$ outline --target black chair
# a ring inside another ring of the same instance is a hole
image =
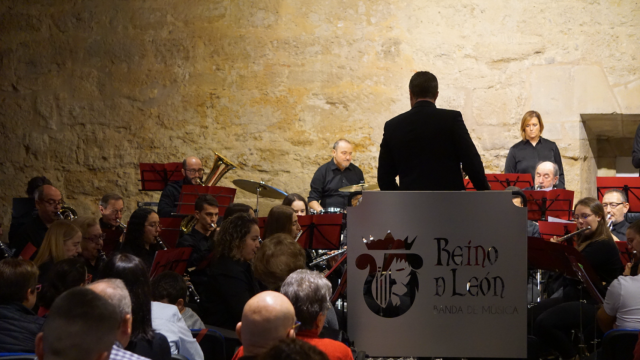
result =
[[[206,330],[206,333],[202,337],[199,342],[199,344],[203,352],[204,358],[206,360],[226,360],[227,358],[225,342],[225,337],[219,332],[213,329],[192,329],[191,328],[192,336],[197,339],[200,334],[202,330]]]
[[[625,219],[628,223],[632,223],[640,219],[640,213],[633,213],[629,212],[625,214]]]
[[[605,334],[602,341],[602,351],[603,359],[612,360],[633,360],[634,356],[633,352],[637,343],[640,330],[634,329],[614,329]]]
[[[32,360],[36,359],[36,355],[35,354],[23,353],[0,353],[0,360]]]

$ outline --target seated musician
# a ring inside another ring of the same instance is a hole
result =
[[[275,234],[282,233],[289,235],[294,239],[296,239],[298,234],[301,230],[296,213],[290,206],[282,205],[277,205],[270,210],[268,214],[264,231],[264,238],[267,239]]]
[[[149,208],[138,208],[131,215],[123,243],[120,252],[133,255],[141,259],[147,267],[147,271],[151,269],[156,252],[160,249],[157,240],[159,236],[161,228],[158,215],[156,212]]]
[[[638,268],[640,264],[640,219],[629,225],[629,226],[626,232],[626,238],[629,249],[632,254],[629,259],[630,261],[626,264],[625,269],[623,275],[628,276],[634,276],[638,275]]]
[[[535,222],[527,219],[527,236],[534,237],[541,237],[538,224]],[[512,201],[515,205],[519,207],[523,207],[522,198],[517,195],[512,195]],[[504,189],[510,191],[516,191],[521,190],[517,187],[513,186],[510,186]]]
[[[602,204],[607,214],[607,224],[611,223],[610,229],[613,235],[619,239],[619,241],[626,241],[626,231],[630,224],[626,221],[625,216],[629,209],[629,204],[625,194],[623,191],[616,189],[608,189],[605,193],[602,200]]]
[[[344,139],[340,139],[333,145],[333,159],[319,167],[313,177],[310,185],[311,189],[309,195],[309,207],[317,212],[325,208],[335,208],[346,209],[349,198],[349,193],[341,192],[337,190],[346,186],[359,184],[365,180],[362,171],[355,165],[351,163],[352,158],[353,148],[350,142]]]
[[[97,279],[99,274],[99,269],[106,260],[106,257],[102,251],[104,243],[105,236],[100,227],[99,220],[92,216],[82,216],[74,219],[73,224],[79,228],[82,234],[81,249],[80,257],[84,260],[87,271],[87,274],[91,275],[93,279]]]
[[[30,179],[27,185],[26,193],[28,197],[23,199],[25,203],[21,203],[20,208],[13,208],[8,240],[11,243],[21,228],[38,212],[35,204],[36,190],[43,185],[52,185],[50,180],[43,176],[38,176]],[[24,204],[24,207],[21,205]]]
[[[252,207],[248,205],[241,203],[232,203],[226,208],[223,221],[224,220],[228,219],[239,213],[245,213],[250,215],[250,217],[255,218],[255,213]]]
[[[534,182],[536,186],[523,189],[526,190],[539,190],[546,191],[553,190],[558,188],[559,174],[559,170],[558,166],[554,163],[549,161],[540,162],[536,168]]]
[[[296,193],[291,193],[285,197],[281,205],[286,205],[292,207],[298,216],[304,216],[309,214],[308,204],[306,200],[300,195]]]
[[[30,243],[37,249],[41,247],[46,233],[48,229],[54,222],[60,218],[58,215],[64,202],[62,195],[58,189],[50,185],[43,185],[36,190],[35,201],[37,212],[19,231],[14,240],[9,246],[14,249],[13,256],[17,258],[22,252],[26,246]]]
[[[120,242],[124,231],[124,224],[121,223],[124,209],[124,202],[122,196],[114,193],[109,193],[102,197],[99,203],[99,210],[101,214],[99,221],[100,228],[105,235],[105,242],[112,247]]]
[[[218,207],[218,201],[211,195],[205,194],[199,196],[195,203],[195,211],[194,215],[197,220],[191,231],[180,238],[177,243],[176,248],[188,247],[193,248],[186,266],[189,269],[195,269],[190,272],[191,280],[197,290],[200,290],[200,286],[205,276],[203,268],[203,262],[207,261],[212,250],[213,240],[212,232],[214,231],[219,212]]]
[[[280,233],[272,236],[265,240],[252,263],[252,268],[256,278],[260,281],[270,290],[279,291],[282,284],[287,277],[292,273],[297,270],[306,268],[306,255],[304,250],[295,242],[291,236],[287,234]]]
[[[177,204],[183,185],[197,185],[203,181],[204,170],[201,160],[196,157],[191,156],[183,160],[183,167],[182,172],[184,176],[182,180],[171,182],[164,189],[160,197],[158,205],[158,216],[163,217],[173,217],[177,210]]]

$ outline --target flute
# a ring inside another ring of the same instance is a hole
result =
[[[313,266],[326,260],[334,256],[335,256],[339,255],[347,251],[347,249],[341,249],[333,254],[327,255],[320,258],[309,264],[309,266]]]
[[[567,240],[573,236],[590,229],[592,228],[589,226],[586,227],[581,229],[580,229],[574,232],[564,236],[556,240],[556,242],[562,242]]]
[[[301,229],[297,234],[294,241],[298,242],[296,241],[299,239],[303,232]]]

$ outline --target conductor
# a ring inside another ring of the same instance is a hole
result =
[[[381,190],[423,191],[453,191],[465,189],[461,168],[468,175],[476,190],[490,190],[480,156],[469,134],[459,111],[439,109],[434,105],[439,93],[437,78],[429,72],[422,71],[414,74],[409,82],[409,90],[411,109],[386,122],[380,149],[377,180]],[[399,176],[399,185],[395,180]]]

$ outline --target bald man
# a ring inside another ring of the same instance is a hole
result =
[[[555,163],[548,161],[543,161],[538,164],[536,168],[534,183],[535,181],[535,188],[531,190],[540,190],[547,191],[552,190],[558,188],[559,172],[559,167]]]
[[[196,185],[203,180],[204,169],[201,160],[194,156],[190,156],[183,160],[183,167],[182,172],[184,177],[182,180],[169,183],[162,192],[158,205],[158,212],[159,217],[174,217],[177,210],[177,204],[183,185]]]
[[[295,338],[294,326],[296,322],[295,311],[293,306],[287,297],[279,293],[271,291],[264,291],[251,298],[244,307],[241,322],[237,324],[236,332],[243,345],[234,356],[234,360],[239,359],[254,359],[267,350],[281,339],[290,338]]]
[[[30,243],[38,250],[41,246],[45,235],[50,225],[54,222],[59,219],[58,213],[60,212],[61,208],[64,203],[62,194],[58,189],[50,185],[43,185],[36,189],[35,194],[35,203],[37,212],[18,232],[13,242],[9,244],[14,250],[13,256],[16,257],[20,256],[25,247]],[[36,252],[29,259],[35,258]]]

